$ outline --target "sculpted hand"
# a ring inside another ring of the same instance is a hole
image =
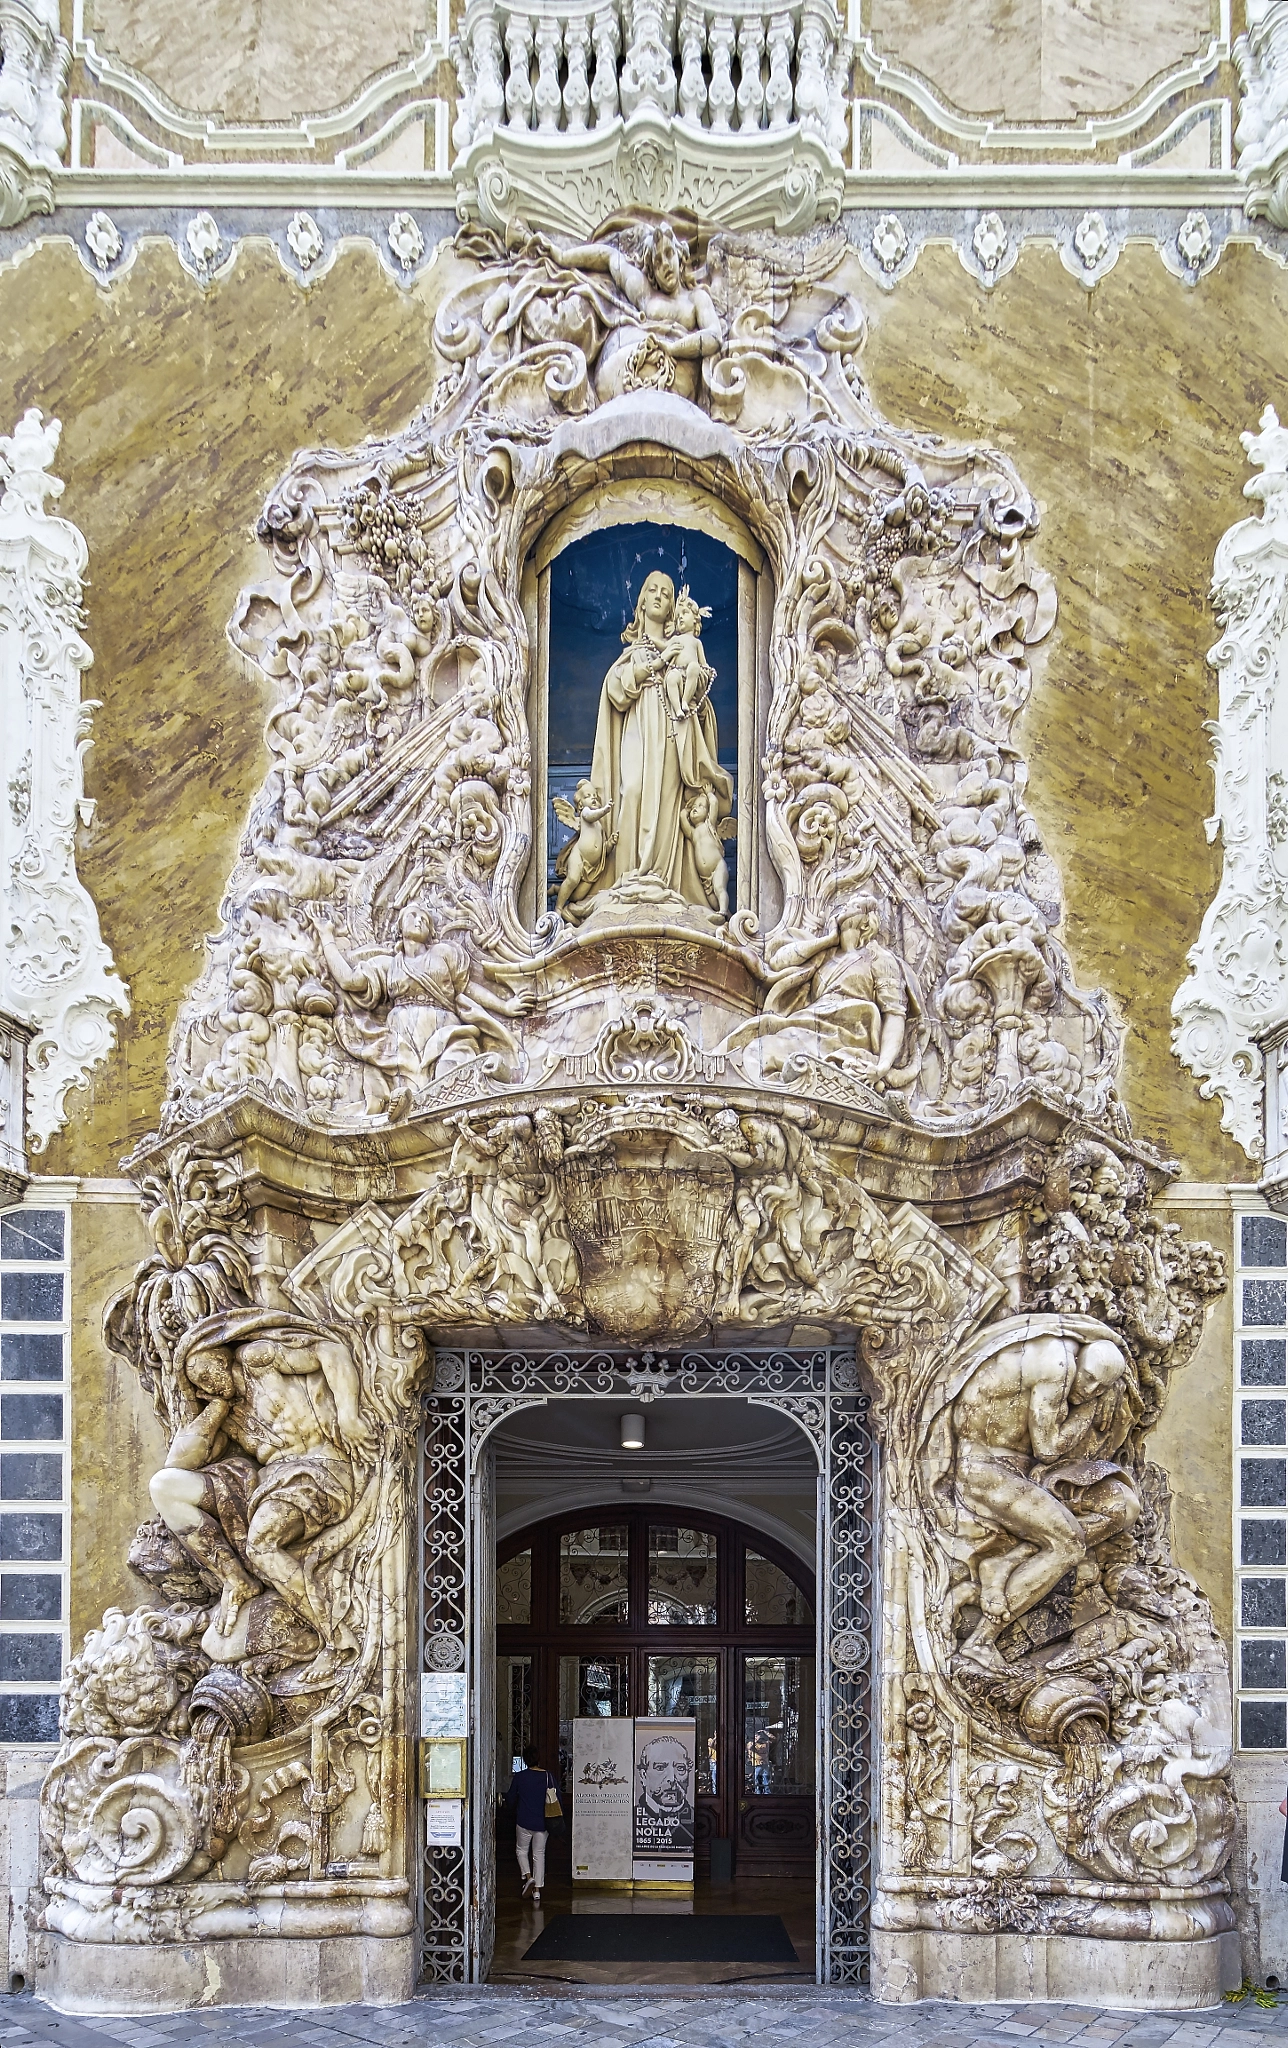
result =
[[[365,1414],[355,1408],[337,1415],[346,1448],[369,1458],[374,1456],[379,1446],[378,1434],[373,1424]]]

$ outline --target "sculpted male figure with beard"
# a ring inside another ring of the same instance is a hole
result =
[[[1131,1472],[1114,1459],[1142,1411],[1133,1368],[1122,1341],[1111,1328],[1089,1317],[1033,1314],[994,1324],[966,1347],[928,1431],[927,1467],[938,1518],[971,1569],[958,1597],[976,1601],[982,1617],[959,1647],[976,1662],[999,1662],[996,1639],[1007,1624],[1039,1605],[1072,1568],[1087,1585],[1100,1577],[1092,1552],[1135,1525],[1141,1504]]]
[[[202,1644],[214,1661],[231,1662],[246,1654],[241,1611],[266,1588],[276,1592],[296,1617],[317,1633],[322,1646],[307,1675],[321,1683],[333,1674],[347,1642],[343,1626],[335,1623],[322,1572],[361,1505],[355,1458],[368,1461],[376,1449],[375,1433],[361,1411],[359,1375],[345,1343],[284,1312],[255,1309],[225,1312],[193,1327],[177,1349],[174,1368],[202,1403],[193,1419],[175,1433],[166,1465],[151,1480],[152,1499],[161,1517],[190,1555],[221,1582],[221,1607]]]

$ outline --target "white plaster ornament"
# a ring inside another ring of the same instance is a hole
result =
[[[1176,245],[1183,262],[1190,271],[1197,272],[1207,260],[1211,253],[1213,244],[1211,225],[1205,215],[1192,211],[1185,218],[1177,232]]]
[[[387,238],[390,249],[404,271],[411,271],[422,257],[425,249],[424,237],[418,224],[412,215],[406,212],[399,212],[391,219],[387,232]]]
[[[0,959],[0,1012],[10,1012],[31,1029],[27,1081],[28,1130],[37,1152],[68,1119],[68,1094],[84,1085],[115,1040],[114,1016],[129,1014],[128,995],[99,932],[98,913],[76,873],[76,827],[93,808],[84,793],[84,759],[91,745],[92,702],[81,702],[81,675],[94,658],[81,632],[81,594],[89,554],[79,529],[46,506],[64,491],[51,469],[61,430],[60,423],[29,409],[9,436],[0,436],[0,705],[7,759],[14,763],[0,817],[0,893],[4,910],[4,944]]]
[[[1112,246],[1111,239],[1104,217],[1099,212],[1088,212],[1082,216],[1074,231],[1073,245],[1084,267],[1089,270],[1096,268],[1104,259]]]
[[[1211,598],[1223,631],[1207,657],[1218,677],[1219,711],[1212,727],[1216,789],[1208,837],[1222,839],[1222,878],[1188,959],[1191,972],[1172,1002],[1176,1056],[1200,1079],[1200,1094],[1222,1102],[1222,1122],[1252,1159],[1263,1158],[1263,1064],[1258,1042],[1288,1020],[1288,850],[1280,827],[1282,762],[1288,759],[1288,633],[1284,615],[1288,589],[1288,433],[1269,404],[1256,431],[1239,437],[1258,473],[1244,485],[1244,495],[1259,504],[1259,513],[1228,528],[1216,550]]]
[[[873,252],[883,271],[889,275],[896,271],[906,256],[909,244],[906,231],[896,215],[884,215],[877,222],[873,230],[872,241]]]
[[[325,246],[324,239],[318,225],[311,215],[305,212],[297,212],[291,217],[286,230],[287,243],[301,268],[307,271],[322,254]]]
[[[89,251],[100,271],[105,271],[119,259],[124,247],[123,239],[117,226],[107,214],[100,210],[91,214],[85,228],[85,241]]]
[[[990,276],[997,271],[1010,247],[1010,237],[1001,216],[995,212],[989,212],[979,217],[972,234],[972,247],[981,266]]]
[[[192,217],[186,227],[184,239],[192,261],[199,269],[208,270],[213,266],[219,254],[222,244],[220,231],[214,217],[207,211],[201,211]]]

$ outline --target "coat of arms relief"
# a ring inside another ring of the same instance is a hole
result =
[[[1116,1090],[1120,1034],[1105,998],[1079,988],[1060,939],[1061,883],[1026,802],[1021,720],[1057,601],[1036,557],[1037,508],[1006,458],[891,426],[867,392],[857,259],[839,230],[791,242],[632,216],[578,245],[467,228],[442,252],[428,404],[393,440],[297,455],[263,511],[264,574],[238,600],[230,641],[275,687],[267,765],[201,976],[178,1017],[159,1132],[133,1159],[157,1249],[112,1308],[107,1332],[156,1400],[171,1448],[130,1559],[153,1598],[90,1635],[67,1684],[64,1745],[44,1792],[50,1927],[75,1940],[155,1941],[267,1929],[398,1936],[410,1928],[405,1632],[416,1400],[433,1382],[434,1339],[607,1347],[795,1346],[854,1337],[875,1401],[884,1455],[880,1928],[1196,1940],[1231,1927],[1228,1675],[1205,1599],[1171,1560],[1167,1489],[1147,1437],[1223,1283],[1219,1259],[1152,1208],[1170,1168],[1134,1137]],[[566,629],[533,568],[551,526],[626,525],[636,517],[699,529],[739,554],[739,678],[719,673],[710,589],[648,562],[605,600],[621,626],[589,694],[582,759],[551,795]]]

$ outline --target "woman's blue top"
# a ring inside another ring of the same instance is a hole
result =
[[[506,1806],[514,1811],[517,1826],[532,1832],[546,1831],[548,1826],[545,1810],[546,1787],[554,1782],[546,1770],[526,1767],[522,1772],[513,1775],[506,1793]]]

